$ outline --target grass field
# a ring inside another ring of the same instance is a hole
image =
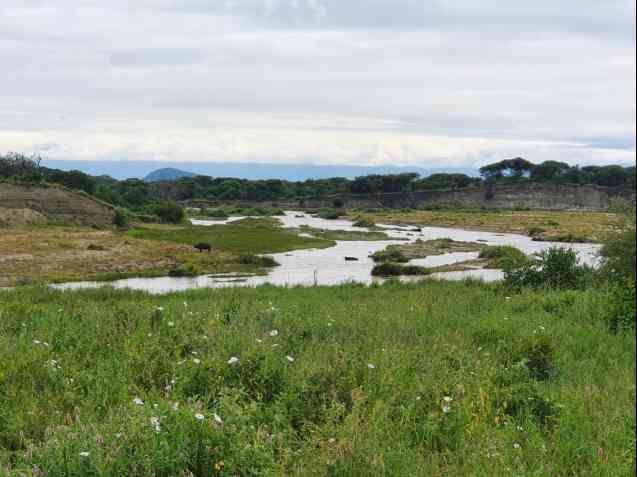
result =
[[[127,234],[135,238],[173,242],[190,245],[202,242],[210,243],[214,249],[243,254],[274,253],[307,248],[326,248],[334,245],[334,241],[317,238],[301,237],[289,230],[284,229],[275,225],[274,219],[244,219],[244,220],[225,225],[199,226],[185,225],[181,226],[159,225],[133,228]]]
[[[377,223],[425,225],[506,232],[534,235],[548,240],[577,239],[595,242],[603,241],[622,224],[621,216],[613,213],[594,212],[534,211],[443,210],[432,211],[420,210],[380,210],[376,212],[365,212],[353,210],[348,212],[348,218],[355,220],[370,220]]]
[[[29,286],[0,294],[0,473],[12,476],[211,476],[215,475],[374,476],[584,476],[628,476],[635,472],[635,336],[609,333],[602,320],[608,306],[604,291],[530,292],[507,297],[491,284],[427,282],[422,284],[288,289],[265,287],[254,289],[203,290],[160,296],[106,289],[64,293]]]
[[[0,229],[0,286],[10,286],[27,283],[84,280],[107,280],[132,276],[161,276],[178,267],[187,267],[200,273],[249,272],[260,271],[259,267],[240,260],[240,255],[247,255],[287,251],[302,248],[323,248],[333,245],[333,241],[300,237],[273,224],[267,218],[220,226],[193,226],[149,225],[124,232],[113,230],[96,230],[86,227],[40,226]],[[199,242],[209,242],[213,248],[212,253],[199,253],[191,246]]]

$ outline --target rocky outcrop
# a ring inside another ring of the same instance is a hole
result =
[[[75,192],[56,186],[7,183],[0,182],[0,208],[5,210],[5,216],[10,217],[9,211],[26,210],[35,211],[28,216],[38,217],[33,214],[45,217],[49,222],[56,223],[103,226],[112,224],[115,212],[113,207],[83,193]],[[20,213],[14,212],[10,216],[19,217]],[[20,225],[18,223],[6,224],[9,225]]]

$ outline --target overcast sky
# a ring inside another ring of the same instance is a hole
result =
[[[535,162],[553,159],[582,164],[635,163],[635,1],[627,0],[161,0],[4,0],[0,1],[0,151],[36,152],[54,159],[113,159],[186,161],[245,161],[329,164],[365,164],[476,167],[491,161],[520,155]]]

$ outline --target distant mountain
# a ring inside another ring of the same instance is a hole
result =
[[[144,180],[148,182],[167,181],[175,180],[179,178],[186,177],[192,177],[196,175],[196,174],[186,171],[174,168],[169,167],[155,170],[145,176]]]
[[[297,164],[206,162],[175,162],[114,160],[108,161],[84,161],[43,159],[42,165],[47,167],[68,170],[77,169],[94,176],[107,175],[120,180],[130,178],[143,178],[148,177],[150,171],[167,168],[182,171],[186,170],[195,175],[205,175],[213,177],[231,177],[254,180],[271,179],[279,179],[291,181],[303,181],[309,179],[322,179],[336,177],[352,178],[372,174],[394,174],[408,172],[417,172],[423,177],[437,172],[464,173],[471,176],[478,176],[477,170],[470,168],[447,167],[442,163],[433,167],[393,166],[364,166]]]

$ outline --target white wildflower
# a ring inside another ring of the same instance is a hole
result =
[[[286,358],[289,362],[293,362],[295,361],[294,357],[293,357],[289,355],[287,355]]]
[[[162,312],[164,311],[164,307],[160,306],[157,306],[156,309],[158,312]]]
[[[196,413],[195,416],[196,419],[200,421],[202,421],[206,418],[205,417],[204,415],[200,413]]]
[[[221,418],[218,414],[214,413],[213,416],[214,421],[219,424],[222,424],[223,422]]]
[[[239,362],[239,358],[233,356],[226,362],[231,365],[235,364]]]
[[[370,363],[368,363],[367,366],[369,369],[375,369],[376,366],[374,364]]]
[[[159,433],[161,430],[159,422],[159,418],[155,416],[151,416],[150,420],[155,432]]]
[[[192,363],[199,364],[201,363],[201,360],[197,358],[194,358],[192,361],[194,362]]]
[[[174,327],[174,322],[172,321],[168,321],[168,323],[167,323],[169,327]]]
[[[520,449],[521,447],[519,443],[514,443],[513,446],[514,449]]]
[[[449,396],[444,396],[443,399],[444,402],[449,403],[453,401],[453,398]]]
[[[138,397],[136,397],[133,399],[133,403],[140,406],[144,404],[144,402]]]
[[[451,406],[444,404],[441,407],[443,413],[449,413],[451,410]]]
[[[278,330],[274,329],[270,331],[269,334],[271,337],[275,337],[279,335]]]
[[[90,454],[90,452],[86,451],[83,451],[79,452],[79,454],[81,457],[88,457]]]

